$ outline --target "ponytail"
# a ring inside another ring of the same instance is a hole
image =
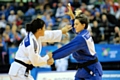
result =
[[[26,31],[28,32],[32,32],[34,34],[38,29],[42,29],[44,27],[45,23],[42,19],[36,18],[38,19],[33,19],[35,20],[31,21],[31,23],[26,24]]]
[[[26,31],[29,32],[32,30],[31,24],[27,23],[29,24],[26,24]]]

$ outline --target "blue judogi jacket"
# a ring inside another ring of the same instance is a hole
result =
[[[79,63],[83,63],[88,61],[93,60],[97,57],[96,54],[95,50],[94,43],[91,36],[90,35],[89,31],[85,29],[81,31],[82,32],[77,33],[76,37],[73,39],[67,44],[63,46],[57,50],[53,52],[53,57],[55,60],[58,59],[63,58],[71,54],[73,54],[73,56],[77,61]],[[101,74],[99,75],[102,75],[102,71],[101,66],[99,62],[96,63],[89,66],[87,67],[95,73],[97,69],[97,71]],[[78,72],[76,74],[77,77],[85,77],[85,76],[87,77],[88,75],[85,75],[86,74],[89,74],[83,69],[78,69]],[[84,75],[84,72],[86,73]],[[73,30],[74,32],[74,27]],[[94,65],[94,69],[93,67]]]

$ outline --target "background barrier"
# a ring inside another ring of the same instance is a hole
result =
[[[75,76],[76,71],[69,71],[63,72],[49,71],[45,72],[47,71],[43,71],[45,69],[42,70],[41,68],[42,71],[40,71],[36,74],[37,73],[35,73],[37,77],[35,80],[74,80],[74,74]],[[103,71],[103,75],[102,78],[103,76],[102,80],[120,80],[120,69],[119,71],[111,70],[105,70],[107,71]],[[9,76],[6,74],[0,74],[0,80],[10,80]]]
[[[74,80],[74,76],[76,72],[77,71],[68,71],[64,72],[39,72],[37,76],[37,80]],[[120,80],[120,71],[103,71],[103,76],[102,80]]]

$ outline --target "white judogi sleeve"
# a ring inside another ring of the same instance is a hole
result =
[[[47,65],[47,61],[49,59],[49,56],[47,55],[43,57],[42,57],[39,55],[39,50],[38,50],[39,48],[37,46],[35,51],[35,45],[34,42],[31,42],[31,45],[27,47],[27,51],[29,53],[29,58],[32,64],[33,64],[33,66],[43,66],[43,65]],[[40,48],[43,46],[40,46]],[[29,40],[32,41],[32,40]],[[36,43],[37,43],[37,42]],[[36,44],[37,45],[37,44]]]
[[[40,40],[42,42],[60,42],[62,38],[62,31],[60,30],[55,30],[49,31],[50,30],[46,31],[45,30],[45,35],[41,37],[39,37],[38,42]]]

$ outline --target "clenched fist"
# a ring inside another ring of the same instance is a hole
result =
[[[51,58],[47,60],[47,64],[50,65],[52,65],[54,63],[54,59],[52,58]]]

